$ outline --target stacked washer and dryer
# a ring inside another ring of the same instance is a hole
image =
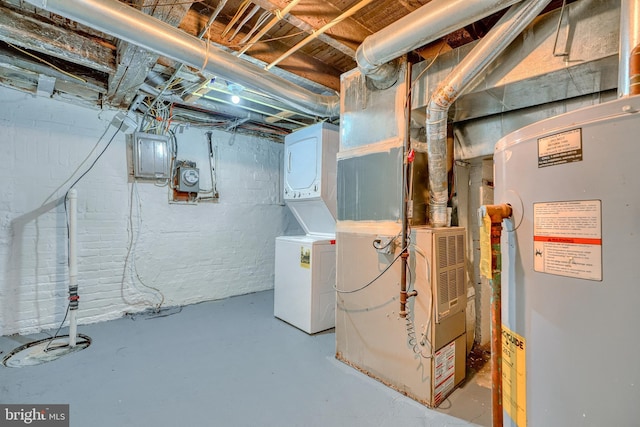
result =
[[[284,199],[306,234],[295,236],[281,236],[276,239],[274,297],[274,316],[310,334],[326,330],[335,327],[335,289],[336,265],[335,234],[337,193],[336,176],[336,155],[338,151],[339,139],[338,127],[327,123],[319,123],[296,131],[285,137],[284,164]]]

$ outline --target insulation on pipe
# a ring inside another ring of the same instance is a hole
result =
[[[271,95],[285,103],[302,112],[322,117],[335,117],[339,115],[339,97],[335,95],[320,95],[303,88],[218,48],[211,44],[116,0],[26,0],[31,4],[108,34],[156,53],[211,73],[221,78],[232,81],[248,88]]]
[[[439,85],[432,95],[427,107],[426,131],[427,135],[427,149],[430,193],[429,214],[432,226],[437,227],[447,226],[448,181],[447,170],[447,146],[446,133],[449,108],[462,93],[469,88],[471,83],[486,70],[487,66],[503,51],[546,6],[551,0],[526,0],[521,3],[511,7],[488,33],[477,45],[452,71]]]
[[[395,83],[396,68],[389,62],[406,53],[423,46],[463,27],[521,1],[521,0],[433,0],[412,13],[386,27],[378,32],[367,37],[356,51],[356,60],[362,73],[381,86],[387,86],[386,82]]]

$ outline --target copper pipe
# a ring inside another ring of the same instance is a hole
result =
[[[631,52],[629,60],[629,95],[635,95],[640,94],[640,46],[636,46]]]
[[[501,293],[501,248],[500,244],[503,219],[511,217],[512,211],[511,206],[506,204],[500,205],[488,205],[484,207],[491,220],[492,272],[491,286],[492,290],[491,299],[491,318],[492,322],[491,335],[491,362],[492,384],[492,423],[493,427],[503,427],[502,378],[502,348]]]
[[[412,65],[405,54],[405,61],[406,65],[405,74],[406,97],[405,104],[405,132],[403,144],[403,152],[402,185],[401,189],[402,193],[402,209],[401,214],[402,218],[401,245],[402,254],[401,259],[400,303],[399,316],[406,319],[408,312],[406,306],[408,294],[407,291],[407,276],[406,271],[408,267],[408,260],[409,254],[407,246],[409,225],[408,212],[409,195],[408,192],[408,180],[411,175],[412,164],[409,160],[409,153],[411,149],[410,131],[411,119],[411,83]]]

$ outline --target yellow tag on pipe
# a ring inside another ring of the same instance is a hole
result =
[[[485,214],[482,218],[482,224],[480,228],[480,261],[479,266],[481,275],[489,279],[492,279],[492,270],[491,239],[491,220],[490,216]]]

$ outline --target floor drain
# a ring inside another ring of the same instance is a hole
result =
[[[77,334],[77,339],[75,347],[69,347],[68,343],[69,339],[68,335],[60,336],[53,338],[48,338],[28,343],[16,348],[6,355],[2,360],[2,364],[7,367],[20,367],[37,365],[56,360],[61,357],[87,348],[91,343],[91,338],[82,334]]]

